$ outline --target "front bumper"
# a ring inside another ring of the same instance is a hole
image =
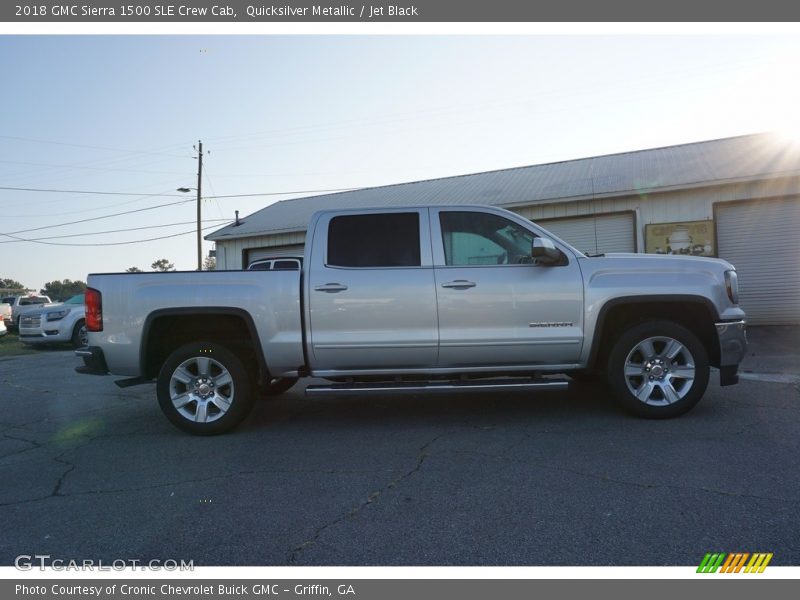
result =
[[[745,357],[747,348],[746,324],[744,320],[730,322],[715,323],[720,351],[720,386],[735,385],[739,381],[738,372],[738,367]]]
[[[18,332],[19,338],[21,342],[30,345],[69,342],[72,336],[72,331],[68,323],[62,319],[54,321],[48,321],[45,314],[25,314],[20,318]]]
[[[19,339],[22,343],[30,345],[70,342],[71,338],[71,335],[56,330],[43,332],[38,328],[33,334],[31,331],[20,328],[19,332]]]

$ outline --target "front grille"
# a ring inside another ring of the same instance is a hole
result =
[[[21,326],[30,327],[36,327],[40,326],[41,322],[41,316],[22,316],[20,322]]]

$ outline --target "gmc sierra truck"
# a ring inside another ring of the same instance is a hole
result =
[[[283,393],[301,378],[324,379],[307,386],[304,393],[318,395],[551,390],[566,388],[570,379],[591,380],[611,392],[625,410],[646,418],[669,418],[685,413],[699,401],[707,386],[712,366],[719,369],[720,385],[736,384],[738,366],[746,352],[745,315],[739,306],[736,269],[724,260],[700,257],[621,254],[588,257],[523,217],[495,207],[470,205],[321,211],[309,223],[302,269],[89,275],[85,302],[89,346],[76,351],[85,360],[78,372],[127,376],[119,386],[155,381],[159,407],[174,425],[193,434],[215,434],[231,430],[248,414],[255,396]]]

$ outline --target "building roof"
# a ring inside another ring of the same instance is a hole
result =
[[[205,237],[214,241],[305,230],[313,214],[317,210],[438,204],[484,204],[507,207],[559,201],[653,192],[658,190],[773,177],[800,173],[800,147],[769,132],[644,150],[399,184],[279,201],[240,220],[240,225],[228,225]]]

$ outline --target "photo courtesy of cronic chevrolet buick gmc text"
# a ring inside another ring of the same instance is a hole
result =
[[[314,214],[309,225],[301,270],[231,271],[89,275],[86,296],[88,347],[76,351],[85,361],[79,373],[128,375],[122,386],[155,380],[159,405],[172,424],[193,434],[214,434],[232,430],[249,412],[255,395],[286,392],[300,377],[323,378],[329,383],[308,385],[305,394],[465,393],[475,391],[525,391],[563,389],[569,384],[561,375],[604,382],[624,409],[641,417],[666,418],[684,414],[700,400],[709,382],[710,366],[719,368],[720,385],[734,384],[746,349],[745,314],[738,306],[737,271],[723,259],[619,253],[589,258],[525,218],[499,208],[471,205],[322,211]]]

